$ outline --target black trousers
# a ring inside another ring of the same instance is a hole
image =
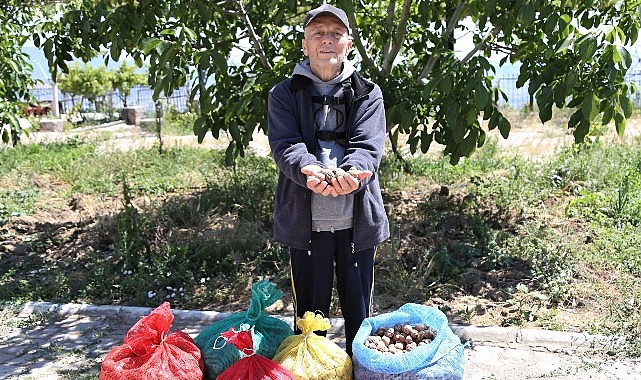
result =
[[[352,351],[351,346],[354,338],[363,320],[370,316],[373,292],[375,247],[357,252],[352,252],[352,229],[329,232],[312,232],[311,250],[307,251],[290,248],[290,259],[295,312],[296,318],[302,318],[306,311],[321,312],[325,317],[329,317],[330,307],[332,296],[334,273],[336,274],[336,283],[340,306],[345,323],[346,351],[351,357]],[[325,335],[322,331],[317,333]],[[297,334],[301,332],[296,329]]]

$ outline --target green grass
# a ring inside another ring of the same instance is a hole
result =
[[[224,166],[225,152],[198,148],[173,148],[160,155],[156,148],[99,155],[91,141],[74,140],[64,143],[27,145],[0,151],[0,231],[5,240],[17,239],[12,220],[22,215],[64,207],[72,196],[81,196],[96,202],[115,198],[118,208],[104,208],[100,217],[75,222],[51,221],[25,231],[20,238],[26,247],[24,256],[0,268],[0,302],[38,301],[155,306],[170,299],[174,307],[203,309],[213,305],[246,305],[244,296],[249,283],[268,277],[284,290],[290,288],[287,249],[271,240],[273,194],[278,173],[272,159],[248,155],[233,167]],[[591,326],[592,331],[629,336],[628,353],[639,356],[641,253],[641,153],[638,148],[596,141],[589,144],[567,148],[546,159],[535,162],[503,154],[492,141],[473,156],[452,167],[445,158],[408,158],[409,173],[401,171],[403,165],[390,155],[383,159],[380,176],[393,236],[378,249],[376,294],[381,303],[394,307],[408,301],[425,302],[434,297],[447,299],[455,294],[478,295],[479,289],[467,277],[476,276],[494,289],[493,298],[512,307],[502,322],[508,326],[537,322],[546,328],[563,329],[562,323],[555,320],[556,310],[573,303],[590,281],[583,276],[586,269],[617,274],[616,297],[592,296],[609,310],[602,323]],[[474,319],[472,310],[458,317],[463,321]],[[47,200],[53,190],[60,201],[57,205]]]

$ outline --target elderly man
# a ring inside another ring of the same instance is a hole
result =
[[[326,4],[309,11],[304,24],[303,53],[309,59],[296,65],[292,77],[276,85],[269,93],[268,125],[271,151],[279,170],[274,213],[274,234],[276,240],[289,247],[295,316],[300,319],[306,311],[321,312],[329,318],[334,276],[342,314],[345,321],[346,351],[351,355],[351,343],[363,319],[370,315],[374,280],[374,260],[376,247],[389,237],[389,226],[381,195],[377,172],[383,152],[386,133],[385,115],[381,90],[377,85],[360,75],[346,57],[352,47],[348,18],[344,11]]]

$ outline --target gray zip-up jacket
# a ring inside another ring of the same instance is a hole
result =
[[[324,166],[315,156],[316,140],[311,100],[308,89],[311,85],[310,79],[298,74],[275,85],[269,93],[268,114],[268,134],[271,151],[280,172],[275,197],[274,222],[274,236],[277,241],[293,248],[307,250],[311,239],[311,192],[306,185],[307,176],[300,172],[301,168],[308,165]],[[355,72],[350,78],[352,94],[346,121],[348,145],[340,167],[345,170],[354,167],[358,169],[372,171],[374,175],[361,181],[355,194],[353,228],[353,238],[354,252],[376,246],[389,237],[389,225],[381,194],[377,173],[383,153],[386,134],[385,114],[381,90],[378,86]]]

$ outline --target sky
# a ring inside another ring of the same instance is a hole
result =
[[[42,80],[45,84],[49,84],[51,81],[51,75],[49,71],[47,60],[42,50],[33,46],[25,46],[22,50],[30,56],[30,62],[33,67],[32,76],[35,79]],[[89,63],[94,67],[98,67],[104,65],[104,58],[100,57],[92,59]],[[107,66],[108,69],[114,70],[118,68],[121,64],[110,61]],[[82,64],[82,60],[77,60],[78,63]]]

